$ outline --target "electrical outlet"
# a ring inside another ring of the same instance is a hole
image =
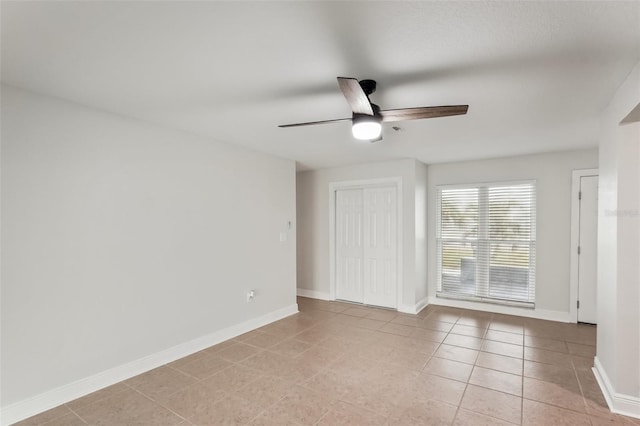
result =
[[[254,300],[255,296],[255,290],[248,290],[246,295],[246,299],[247,303],[251,302]]]

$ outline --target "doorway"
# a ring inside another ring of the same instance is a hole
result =
[[[572,254],[572,289],[574,308],[572,315],[576,322],[591,324],[597,324],[597,237],[598,215],[598,177],[597,170],[574,170],[573,183],[574,191],[576,191],[572,212],[572,236],[574,252]]]
[[[398,185],[391,183],[378,183],[378,184],[336,187],[332,191],[332,252],[332,283],[334,299],[369,305],[397,309],[399,305],[400,279],[400,269],[399,260],[401,255],[400,244],[401,236],[400,204],[398,200]]]

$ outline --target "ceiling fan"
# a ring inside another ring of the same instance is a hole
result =
[[[277,126],[283,128],[331,123],[350,120],[352,124],[352,134],[356,139],[367,140],[373,143],[382,140],[382,123],[431,118],[467,114],[468,105],[435,106],[429,107],[421,107],[387,110],[382,110],[375,104],[371,103],[369,96],[376,91],[377,81],[367,79],[359,81],[354,78],[337,77],[338,83],[341,90],[352,110],[352,117],[348,118],[289,124]]]

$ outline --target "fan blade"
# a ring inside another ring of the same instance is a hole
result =
[[[338,77],[337,79],[341,90],[351,108],[353,113],[357,114],[374,115],[373,108],[368,98],[357,79],[351,78]]]
[[[468,110],[468,105],[455,105],[451,106],[444,106],[422,107],[399,109],[379,111],[383,122],[390,122],[410,120],[423,119],[466,114]]]
[[[321,121],[307,122],[290,124],[280,125],[277,127],[284,128],[313,125],[331,123],[345,121],[350,121],[353,119],[349,118],[340,118],[342,119],[325,120]]]

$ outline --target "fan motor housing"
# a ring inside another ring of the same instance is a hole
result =
[[[361,87],[367,96],[375,92],[376,90],[377,84],[375,80],[367,79],[363,79],[365,80],[360,80],[359,83]]]

